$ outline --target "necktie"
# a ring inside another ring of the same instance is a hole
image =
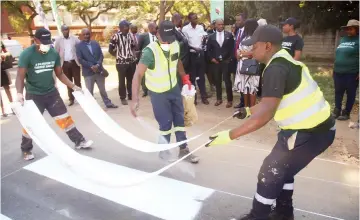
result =
[[[133,34],[133,37],[136,45],[138,43],[137,40],[136,36],[137,35]]]
[[[155,36],[153,34],[152,36],[152,42],[156,41],[155,40]]]
[[[241,37],[241,33],[242,35],[241,30],[242,29],[239,29],[238,34],[236,40],[236,42],[234,50],[235,58],[237,55],[237,51],[240,43]]]
[[[220,47],[222,47],[223,41],[222,33],[220,31],[219,34],[219,43]]]

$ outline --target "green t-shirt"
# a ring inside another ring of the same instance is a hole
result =
[[[153,53],[151,49],[147,47],[142,50],[142,55],[139,62],[147,66],[149,70],[150,68],[152,71],[155,67],[155,58]],[[163,51],[165,56],[169,56],[169,51]]]
[[[38,95],[42,95],[46,94],[55,90],[55,82],[53,76],[53,72],[55,67],[61,66],[59,54],[52,47],[46,54],[42,54],[37,51],[35,45],[32,45],[24,50],[20,55],[18,65],[21,68],[27,68],[26,76],[26,80],[25,87],[27,93]]]
[[[340,43],[336,50],[335,58],[334,71],[335,73],[346,74],[358,74],[359,72],[359,38],[358,36],[348,37],[350,36],[346,36],[342,38],[341,37]]]

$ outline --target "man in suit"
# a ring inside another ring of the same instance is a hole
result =
[[[107,93],[105,89],[105,82],[104,69],[102,64],[103,62],[103,54],[100,45],[95,41],[90,41],[91,35],[89,29],[85,28],[82,30],[83,40],[76,47],[76,53],[79,61],[82,66],[82,71],[87,89],[93,94],[94,84],[96,83],[97,85],[104,103],[107,108],[118,108],[118,106],[114,105],[108,97]]]
[[[142,50],[149,44],[157,40],[156,33],[157,35],[157,30],[158,28],[156,23],[152,22],[151,21],[148,25],[148,33],[145,33],[139,36],[139,44],[140,56],[138,57],[141,57]],[[148,90],[145,84],[145,77],[143,77],[141,82],[143,93],[143,97],[147,96],[148,94]]]
[[[233,96],[232,91],[232,84],[230,74],[228,70],[230,59],[231,61],[233,51],[234,43],[233,35],[229,32],[224,30],[224,21],[221,19],[217,19],[215,24],[216,28],[216,33],[209,36],[207,44],[207,50],[209,59],[211,62],[216,89],[217,101],[214,106],[219,106],[222,102],[222,81],[224,78],[226,88],[227,98],[227,103],[226,108],[232,107]]]
[[[184,34],[181,30],[182,26],[182,17],[180,14],[176,13],[175,13],[172,18],[172,22],[175,26],[175,35],[176,39],[179,43],[180,49],[180,59],[182,62],[184,67],[185,73],[189,74],[190,69],[189,50],[188,40]],[[180,87],[181,89],[182,87],[182,81],[180,77],[180,75],[178,75],[178,83]]]
[[[63,25],[61,29],[63,36],[59,37],[55,42],[55,50],[59,53],[61,62],[62,69],[63,73],[67,76],[70,81],[74,82],[76,86],[81,87],[80,65],[76,55],[76,45],[81,41],[76,37],[70,34],[69,26]],[[74,103],[74,97],[72,93],[74,91],[70,88],[68,88],[69,106],[72,106]]]
[[[130,26],[130,30],[131,36],[136,45],[137,46],[132,49],[133,50],[133,54],[137,57],[137,63],[140,57],[140,52],[138,47],[139,39],[138,28],[135,24],[131,24]]]
[[[235,34],[234,51],[232,61],[230,65],[231,71],[229,72],[234,72],[232,73],[236,74],[237,62],[237,51],[239,47],[239,45],[244,35],[244,28],[245,22],[247,18],[246,14],[242,13],[240,13],[234,18],[236,19],[235,26]],[[239,108],[244,107],[244,99],[242,94],[240,92],[240,103],[237,105],[233,107],[235,108]]]

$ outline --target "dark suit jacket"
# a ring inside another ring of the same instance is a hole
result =
[[[190,50],[188,43],[188,41],[185,35],[181,32],[176,30],[175,33],[176,40],[179,42],[180,50],[180,58],[183,64],[185,71],[185,72],[189,72],[190,70],[189,50]]]
[[[100,46],[97,41],[90,41],[91,48],[93,53],[91,53],[85,41],[81,41],[80,43],[76,45],[76,52],[79,62],[82,66],[82,72],[83,76],[90,76],[96,73],[92,71],[91,67],[95,65],[98,65],[101,70],[104,57]]]
[[[216,39],[217,33],[211,34],[208,39],[207,44],[207,54],[208,58],[210,61],[214,58],[218,60],[219,61],[220,54],[222,56],[222,60],[225,61],[229,61],[232,57],[232,56],[234,49],[234,39],[231,33],[226,31],[224,31],[224,39],[223,43],[221,47],[220,46]]]

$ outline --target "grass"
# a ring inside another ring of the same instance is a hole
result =
[[[326,100],[328,101],[332,108],[332,110],[335,106],[335,103],[334,84],[332,76],[332,68],[316,67],[309,67],[312,74],[313,78],[318,84],[322,91]],[[357,91],[355,103],[353,108],[352,113],[358,113],[359,109],[359,94]],[[345,94],[343,101],[343,106],[345,106],[346,100],[346,96]]]

